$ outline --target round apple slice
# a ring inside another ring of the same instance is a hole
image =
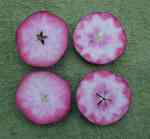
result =
[[[131,91],[128,85],[128,82],[120,76],[119,75],[115,75],[108,71],[103,70],[105,71],[99,71],[87,74],[81,81],[77,90],[77,102],[78,108],[82,115],[86,118],[91,122],[98,125],[108,125],[116,122],[119,120],[127,113],[129,105],[131,101]]]
[[[51,66],[57,63],[64,54],[67,47],[68,35],[68,28],[65,22],[59,17],[47,11],[39,11],[34,13],[30,16],[25,19],[19,26],[16,31],[16,38],[17,50],[22,60],[26,63],[33,66],[40,67],[46,67]]]
[[[28,119],[32,121],[33,123],[42,125],[43,124],[51,124],[59,121],[66,117],[69,111],[70,111],[71,103],[71,91],[70,86],[67,81],[64,80],[58,76],[52,73],[46,72],[44,72],[40,71],[42,72],[34,72],[27,75],[23,78],[18,87],[16,93],[16,104],[19,109],[27,118]]]
[[[78,53],[87,61],[94,64],[105,64],[109,63],[113,61],[122,55],[126,47],[127,41],[126,33],[125,32],[121,23],[118,18],[114,16],[110,13],[104,12],[94,12],[82,18],[81,19],[77,25],[73,35],[74,46]]]

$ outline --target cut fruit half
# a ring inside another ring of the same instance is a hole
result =
[[[58,76],[52,73],[46,72],[34,72],[25,76],[18,87],[16,93],[16,104],[20,111],[30,120],[34,123],[37,124],[51,124],[59,121],[66,117],[69,111],[70,111],[71,103],[71,91],[70,86],[67,81],[64,80]]]
[[[105,71],[99,71],[87,74],[81,81],[77,90],[77,102],[78,108],[82,115],[91,122],[98,125],[108,125],[116,122],[119,120],[127,113],[129,105],[131,101],[131,91],[128,85],[128,82],[120,76],[119,75],[115,75],[108,71],[104,70]]]
[[[64,54],[67,47],[68,35],[68,28],[65,22],[59,17],[47,11],[39,11],[34,13],[30,16],[25,19],[19,26],[16,31],[16,39],[17,51],[24,62],[30,65],[40,67],[46,67],[51,66],[57,63]]]
[[[125,50],[127,42],[127,39],[126,34],[121,23],[118,18],[114,16],[110,13],[104,12],[94,12],[82,18],[77,25],[73,35],[74,46],[78,53],[87,61],[94,64],[105,64],[109,63],[113,61],[122,55]]]

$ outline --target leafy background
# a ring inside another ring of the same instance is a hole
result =
[[[107,139],[135,139],[139,138],[146,139],[150,139],[150,63],[150,55],[149,57],[150,49],[150,1],[148,0],[71,0],[0,0],[0,139],[46,139],[50,138],[55,139],[100,139],[98,138]],[[72,110],[67,119],[55,125],[39,126],[34,125],[27,121],[21,113],[15,108],[15,93],[16,87],[22,75],[35,70],[51,70],[59,74],[66,79],[71,81],[72,87],[72,100],[73,98]],[[75,102],[76,87],[79,80],[88,72],[97,69],[109,69],[115,73],[119,73],[129,80],[129,84],[133,91],[133,102],[127,115],[121,121],[116,124],[104,127],[92,125],[81,117],[77,109]],[[69,47],[64,58],[52,68],[44,69],[39,69],[33,68],[23,63],[19,58],[15,50],[16,45],[15,42],[15,31],[17,27],[22,20],[33,12],[42,9],[46,9],[62,17],[68,24],[70,28]],[[112,64],[101,66],[92,65],[85,62],[74,50],[71,35],[80,17],[94,11],[108,11],[119,17],[124,25],[128,38],[128,48],[123,56]]]

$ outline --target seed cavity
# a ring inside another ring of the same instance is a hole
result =
[[[37,40],[39,40],[43,46],[45,43],[45,39],[49,37],[45,35],[44,35],[42,31],[38,34],[37,35]]]
[[[43,103],[47,103],[48,101],[48,95],[44,95],[42,96],[41,97],[41,102]]]
[[[96,97],[100,98],[99,99],[99,100],[97,104],[98,106],[102,103],[107,101],[111,101],[111,99],[107,98],[106,97],[101,95],[101,93],[96,93]],[[102,93],[105,94],[105,93],[106,92]]]
[[[103,34],[99,32],[96,33],[96,38],[95,38],[97,43],[99,43],[103,41]]]

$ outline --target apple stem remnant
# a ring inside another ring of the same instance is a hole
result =
[[[47,38],[49,37],[45,35],[44,35],[42,31],[41,30],[40,34],[37,34],[37,40],[39,40],[42,44],[43,45],[44,45],[46,37]]]

